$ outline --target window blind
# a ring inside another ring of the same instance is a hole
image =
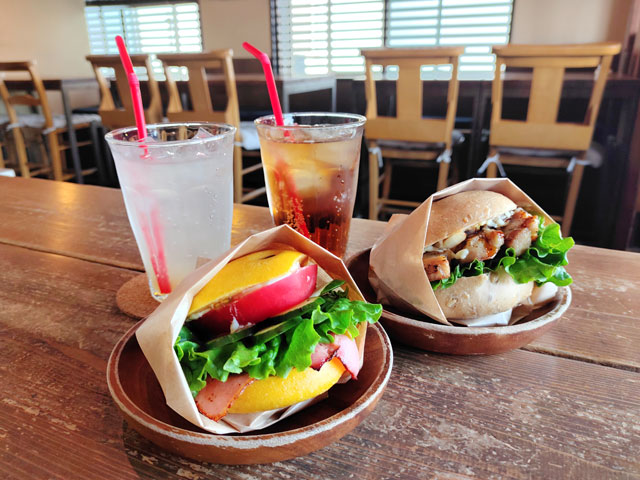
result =
[[[120,34],[124,39],[131,54],[143,53],[151,54],[155,78],[164,79],[164,74],[161,62],[155,58],[155,53],[181,53],[202,51],[202,42],[198,3],[189,3],[178,2],[152,5],[131,5],[127,4],[94,6],[89,4],[85,8],[85,14],[89,36],[91,54],[118,54],[114,38]]]
[[[277,51],[280,72],[298,75],[326,74],[330,72],[345,74],[360,73],[364,72],[364,63],[358,49],[383,46],[384,28],[384,0],[275,0]]]
[[[460,58],[459,78],[492,78],[495,61],[490,46],[508,43],[513,9],[513,0],[335,0],[272,0],[274,4],[278,63],[282,73],[314,75],[330,73],[353,75],[364,73],[364,61],[357,50],[384,46],[401,48],[463,45],[466,51]],[[442,66],[437,69],[425,67],[422,74],[425,79],[450,75],[450,67]]]

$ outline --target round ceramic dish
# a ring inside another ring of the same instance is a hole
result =
[[[391,338],[405,344],[425,350],[442,353],[464,355],[486,355],[500,353],[518,348],[529,343],[543,334],[559,319],[571,303],[571,290],[567,287],[560,287],[553,301],[541,308],[537,309],[514,325],[501,327],[471,327],[443,325],[425,316],[420,318],[410,316],[389,306],[384,307],[381,322]],[[351,274],[367,301],[376,302],[376,296],[368,280],[369,260],[370,249],[352,257],[346,262]]]
[[[131,427],[143,436],[164,449],[195,460],[226,464],[248,464],[276,462],[307,454],[337,440],[352,430],[374,409],[386,386],[391,372],[393,356],[389,340],[382,327],[375,325],[368,327],[364,356],[364,363],[357,380],[334,386],[329,392],[328,398],[266,429],[246,434],[218,435],[204,431],[185,420],[167,406],[159,384],[136,340],[135,333],[142,321],[134,326],[121,338],[112,351],[107,368],[107,379],[110,392],[116,404]]]

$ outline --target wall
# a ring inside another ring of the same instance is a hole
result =
[[[512,23],[511,43],[526,43],[543,44],[566,43],[580,43],[610,41],[623,41],[626,32],[628,16],[632,0],[515,0],[515,4]]]
[[[93,77],[93,70],[85,58],[90,52],[87,30],[84,14],[84,0],[0,0],[0,61],[7,61],[31,59],[36,61],[37,69],[42,78],[60,78]],[[100,101],[97,87],[88,91],[76,91],[70,96],[73,107],[96,105]],[[62,104],[59,92],[50,91],[46,93],[53,113],[62,113]]]
[[[632,0],[515,0],[511,39],[512,43],[578,43],[608,41],[623,41],[627,25],[627,19]],[[205,50],[229,47],[233,48],[236,58],[247,58],[251,56],[241,48],[242,41],[248,41],[269,52],[271,48],[269,0],[200,0],[204,46]]]
[[[90,53],[89,43],[84,15],[84,0],[0,0],[0,57],[3,61],[33,59],[37,61],[38,70],[43,77],[56,77],[63,78],[92,76],[93,72],[84,57]]]
[[[252,56],[242,48],[242,42],[247,41],[267,53],[271,53],[270,12],[270,0],[200,0],[200,10],[204,49],[209,50],[224,48],[233,48],[235,58],[249,58]]]

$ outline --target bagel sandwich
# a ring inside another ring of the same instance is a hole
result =
[[[567,263],[567,252],[575,244],[572,238],[562,238],[559,225],[520,207],[507,197],[497,192],[480,190],[471,190],[452,195],[434,202],[431,209],[422,259],[425,271],[439,305],[447,320],[467,325],[480,318],[491,324],[507,324],[513,309],[520,305],[539,305],[554,297],[557,287],[569,285],[573,281],[564,268]]]
[[[308,255],[285,248],[258,251],[233,260],[226,265],[194,296],[187,316],[174,345],[174,349],[199,412],[215,422],[230,414],[251,414],[285,408],[323,394],[341,380],[356,379],[361,366],[361,349],[355,339],[364,332],[368,323],[376,323],[382,312],[382,306],[351,299],[343,281],[331,279]]]

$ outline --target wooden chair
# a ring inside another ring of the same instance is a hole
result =
[[[85,58],[91,63],[100,89],[101,99],[99,107],[99,112],[103,125],[109,129],[121,128],[135,125],[135,119],[129,87],[126,73],[122,65],[119,55],[90,55]],[[149,92],[149,101],[144,111],[147,124],[163,122],[162,105],[159,87],[154,77],[150,57],[145,54],[131,55],[131,60],[134,67],[142,67],[146,69],[148,79],[147,84]],[[102,68],[114,68],[116,87],[121,107],[117,106],[110,87],[110,81],[103,75]]]
[[[9,72],[23,73],[28,75],[33,87],[33,93],[11,94],[1,76],[0,79],[0,96],[3,101],[8,117],[9,124],[5,127],[7,137],[12,136],[11,141],[5,137],[5,147],[10,151],[12,146],[17,156],[17,163],[21,176],[26,178],[36,175],[47,175],[57,181],[68,180],[76,176],[76,172],[68,170],[64,158],[64,152],[72,148],[64,139],[64,135],[67,131],[68,127],[65,117],[61,115],[52,115],[44,85],[32,61],[22,62],[0,62],[0,73]],[[47,140],[48,152],[43,146],[40,138],[38,146],[43,159],[48,157],[48,163],[44,162],[38,164],[29,161],[24,129],[31,128],[39,132]],[[92,130],[91,140],[77,142],[78,147],[92,145],[97,137],[94,115],[73,115],[73,128],[77,130],[88,128]],[[18,114],[14,106],[21,106],[40,109],[42,114]],[[96,172],[97,168],[82,169],[81,175],[88,175]],[[4,162],[0,152],[0,165]]]
[[[265,194],[265,187],[251,189],[245,186],[243,180],[245,175],[263,168],[260,162],[247,167],[243,167],[243,160],[242,135],[235,75],[233,64],[233,53],[230,48],[202,53],[186,54],[166,54],[158,55],[164,66],[169,97],[167,116],[170,122],[193,122],[200,121],[229,123],[237,128],[234,151],[234,202],[241,203]],[[207,75],[207,69],[221,70],[224,76],[227,99],[227,104],[224,110],[213,108]],[[185,67],[188,71],[188,86],[191,108],[187,109],[183,104],[178,87],[171,74],[171,67]],[[251,123],[248,128],[256,129]]]
[[[5,167],[4,151],[7,147],[6,141],[3,136],[1,130],[0,133],[0,170],[4,169]]]
[[[488,177],[495,177],[498,170],[506,177],[503,165],[519,165],[534,167],[566,169],[569,179],[563,215],[553,217],[562,222],[562,231],[565,236],[569,234],[585,165],[596,163],[590,159],[597,157],[590,147],[599,108],[613,56],[620,52],[620,44],[612,43],[574,45],[507,45],[492,48],[496,58],[496,73],[492,86],[492,110],[488,157],[477,173],[482,174],[486,168]],[[565,70],[568,68],[595,68],[593,89],[584,120],[579,123],[557,122]],[[531,68],[533,72],[526,121],[502,119],[503,91],[503,77],[500,73],[503,65],[507,67]]]
[[[457,69],[459,55],[464,52],[464,47],[445,47],[447,48],[362,50],[366,63],[366,77],[365,90],[367,103],[365,133],[369,150],[369,218],[377,220],[380,210],[396,210],[392,207],[417,207],[419,202],[389,199],[393,164],[402,159],[406,165],[409,160],[411,166],[425,166],[436,160],[439,164],[437,190],[446,188],[453,142],[452,137],[457,107],[458,91]],[[424,118],[422,114],[423,96],[423,84],[420,75],[422,65],[452,65],[451,79],[448,86],[446,116],[442,118]],[[399,67],[396,85],[396,117],[378,116],[376,89],[373,69],[375,65]],[[379,176],[380,163],[384,163],[384,174]],[[382,195],[379,197],[379,186],[382,181]]]

